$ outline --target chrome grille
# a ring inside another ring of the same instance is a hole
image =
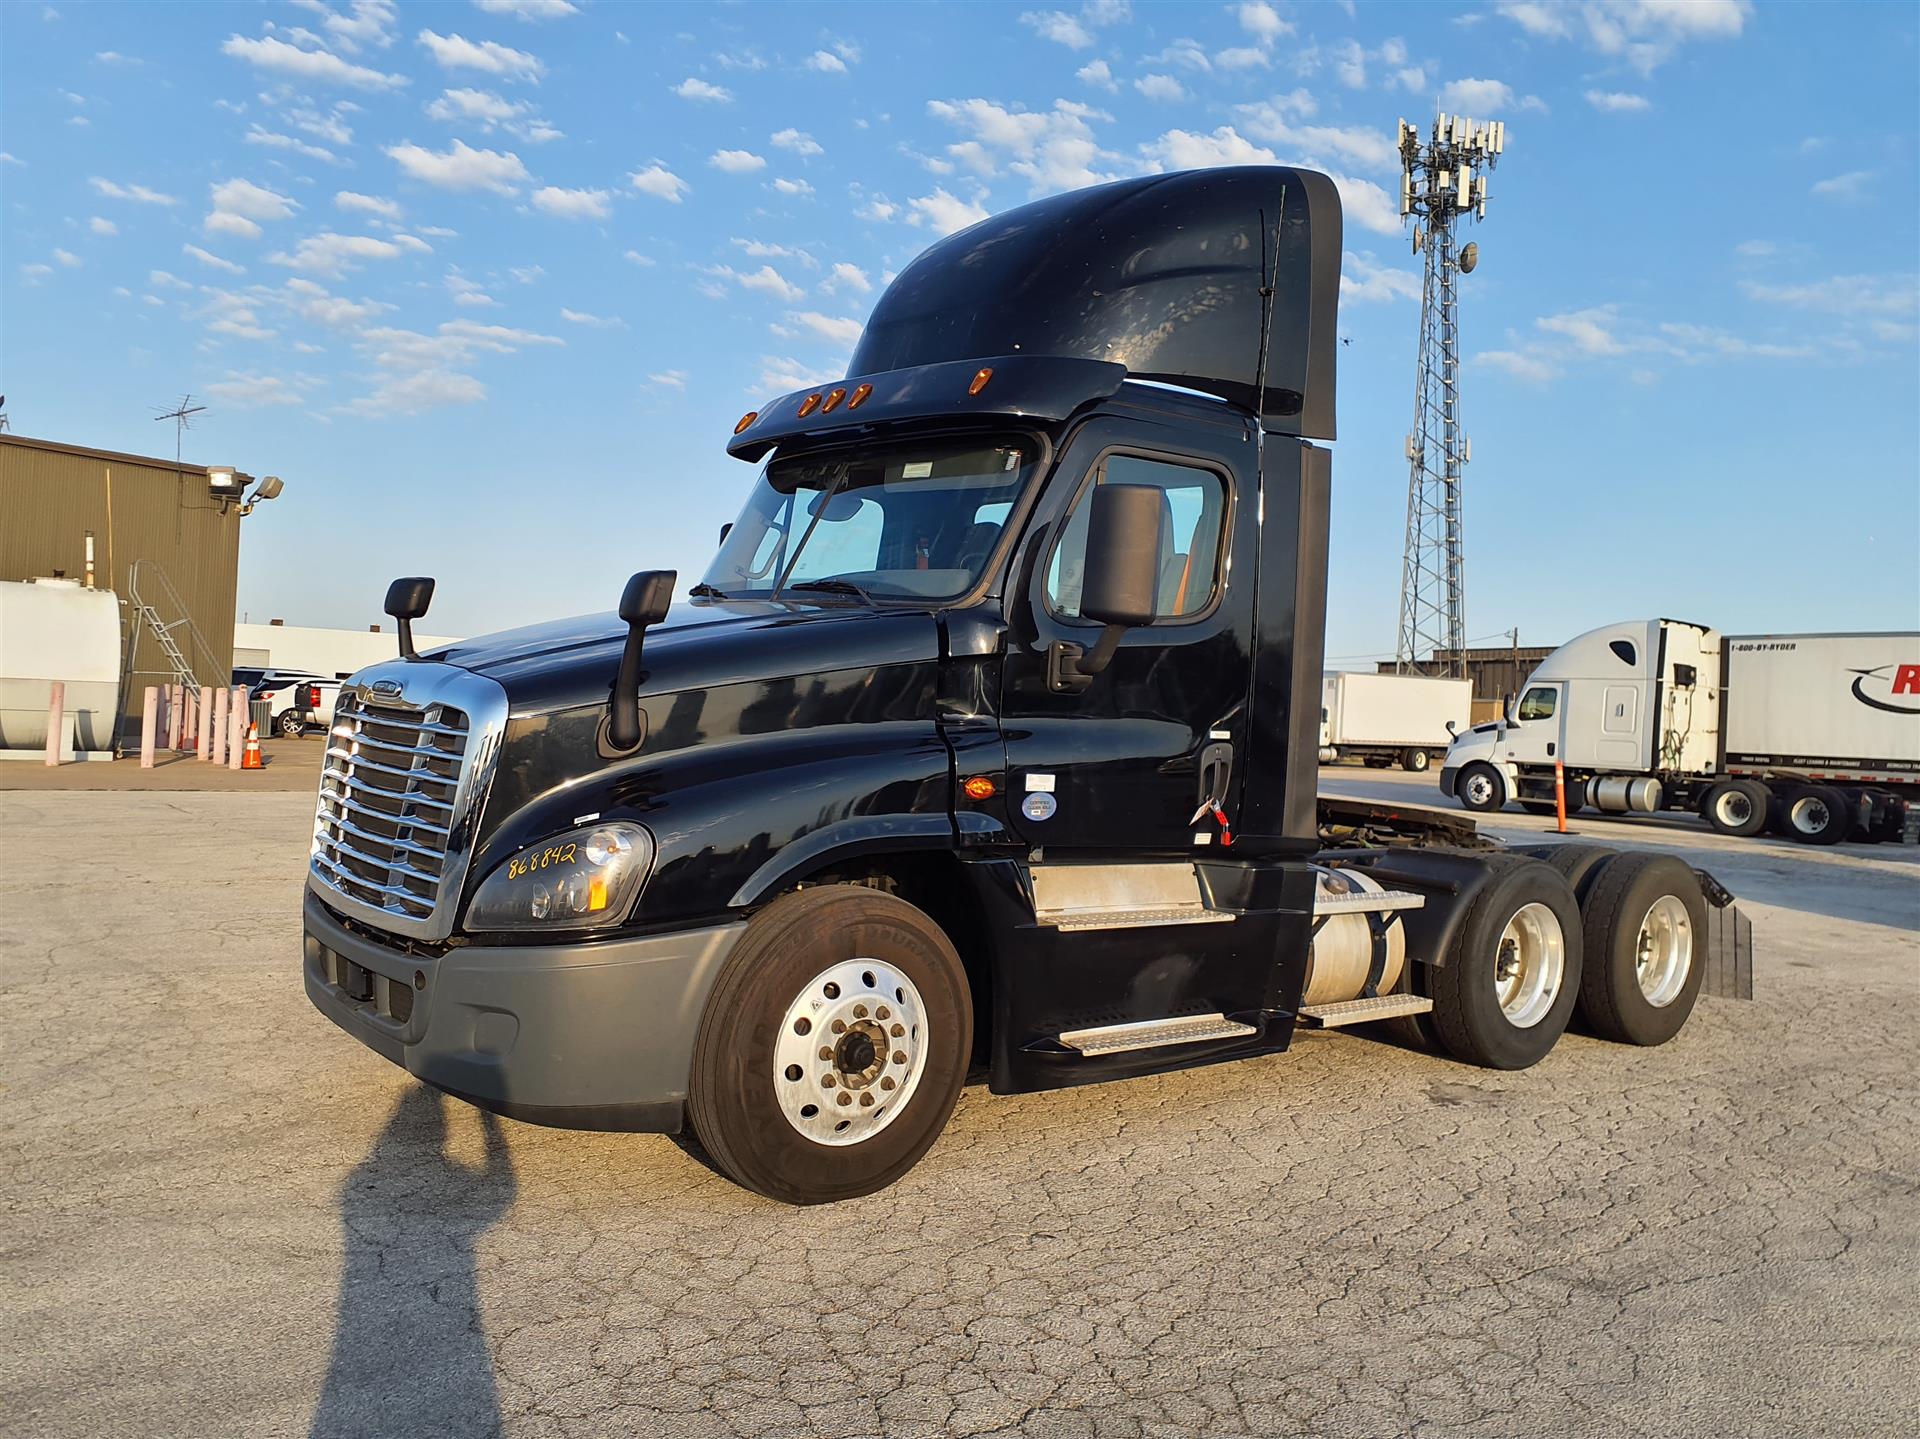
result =
[[[433,940],[450,933],[473,827],[492,767],[505,717],[505,694],[492,682],[450,667],[404,663],[380,666],[355,677],[339,696],[324,756],[310,865],[310,882],[333,906],[384,928]]]

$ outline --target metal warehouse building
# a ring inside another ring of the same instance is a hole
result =
[[[232,668],[241,506],[211,494],[209,468],[0,433],[0,580],[21,581],[45,575],[87,580],[87,539],[93,538],[94,585],[112,590],[121,600],[123,686],[120,711],[138,721],[144,685],[169,683],[175,676],[151,624],[142,623],[137,606],[145,606],[165,625],[201,685],[227,684]]]

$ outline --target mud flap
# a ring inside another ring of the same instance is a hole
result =
[[[1703,872],[1696,871],[1701,877],[1708,902],[1705,941],[1705,972],[1700,993],[1709,996],[1745,1000],[1753,999],[1753,934],[1751,921],[1740,912],[1730,893]]]

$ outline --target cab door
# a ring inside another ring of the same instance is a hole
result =
[[[1245,708],[1250,680],[1257,517],[1238,501],[1251,493],[1258,448],[1236,424],[1161,424],[1144,417],[1107,415],[1091,419],[1074,434],[1034,514],[1011,572],[1000,714],[1007,748],[1010,820],[1025,843],[1050,850],[1191,855],[1217,853],[1223,833],[1213,815],[1193,818],[1204,795],[1218,795],[1231,824],[1244,780]],[[1107,670],[1082,682],[1061,675],[1061,655],[1092,650],[1102,627],[1080,615],[1090,494],[1102,483],[1152,486],[1163,491],[1161,561],[1154,622],[1126,632]]]
[[[1522,765],[1550,765],[1558,758],[1563,726],[1563,710],[1569,697],[1571,686],[1552,683],[1534,683],[1524,691],[1515,709],[1515,724],[1509,728],[1505,737],[1508,753],[1512,760]]]

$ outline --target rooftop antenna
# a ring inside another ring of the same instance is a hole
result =
[[[173,420],[176,424],[176,468],[181,464],[184,431],[190,427],[190,416],[207,411],[206,405],[192,405],[193,396],[189,393],[182,396],[177,406],[170,411],[158,412],[153,416],[156,421]]]
[[[1396,672],[1465,676],[1462,470],[1471,457],[1470,442],[1461,429],[1457,300],[1459,276],[1473,272],[1480,257],[1476,242],[1455,249],[1456,220],[1485,218],[1487,178],[1504,149],[1505,122],[1481,122],[1442,113],[1426,136],[1402,119],[1397,126],[1402,166],[1400,214],[1413,222],[1413,250],[1425,258],[1414,424],[1405,444],[1410,469]]]

